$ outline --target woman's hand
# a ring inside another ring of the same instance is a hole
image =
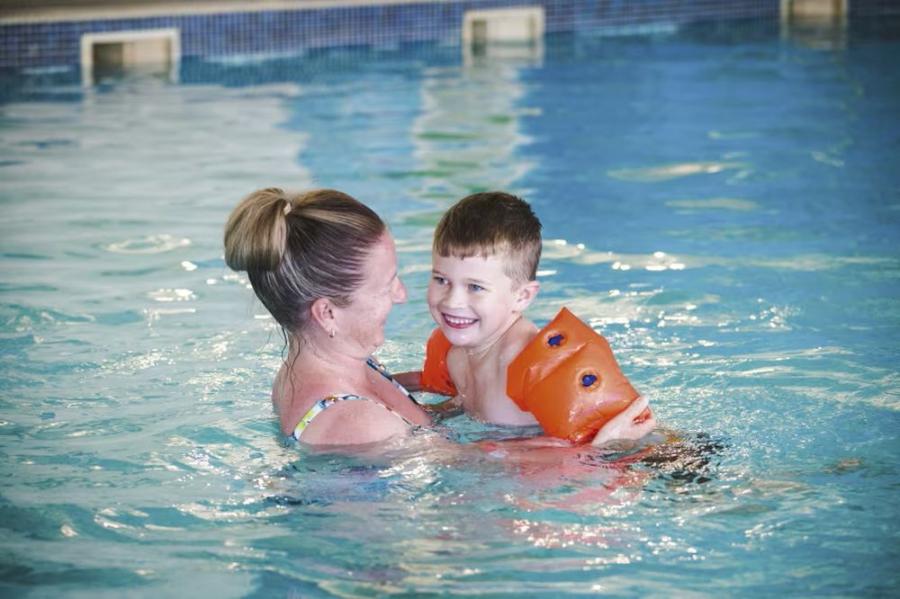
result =
[[[641,395],[629,407],[609,421],[600,429],[592,441],[590,445],[601,446],[616,440],[638,440],[653,431],[656,425],[656,421],[649,409],[649,400]]]

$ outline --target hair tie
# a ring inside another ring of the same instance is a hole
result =
[[[283,210],[284,215],[287,216],[291,211],[293,207],[292,203],[288,200],[284,200],[286,201],[286,203]]]

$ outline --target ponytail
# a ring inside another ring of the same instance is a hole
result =
[[[263,270],[275,270],[282,259],[286,246],[287,227],[285,222],[292,206],[290,201],[282,190],[277,188],[268,188],[254,192],[241,201],[231,214],[226,224],[224,239],[226,262],[231,269],[238,271]]]

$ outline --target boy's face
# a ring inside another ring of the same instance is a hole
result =
[[[519,316],[537,293],[538,282],[517,283],[504,272],[504,266],[507,256],[502,253],[487,256],[479,255],[463,258],[450,256],[446,257],[433,253],[433,271],[427,294],[427,300],[432,317],[453,345],[471,348],[480,348],[494,343]]]

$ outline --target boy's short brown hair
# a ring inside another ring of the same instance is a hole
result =
[[[454,205],[443,215],[435,231],[433,249],[438,255],[463,258],[479,255],[489,256],[500,253],[509,254],[503,269],[508,277],[519,283],[535,280],[541,252],[541,223],[527,202],[509,193],[495,191],[478,193],[467,196]]]

